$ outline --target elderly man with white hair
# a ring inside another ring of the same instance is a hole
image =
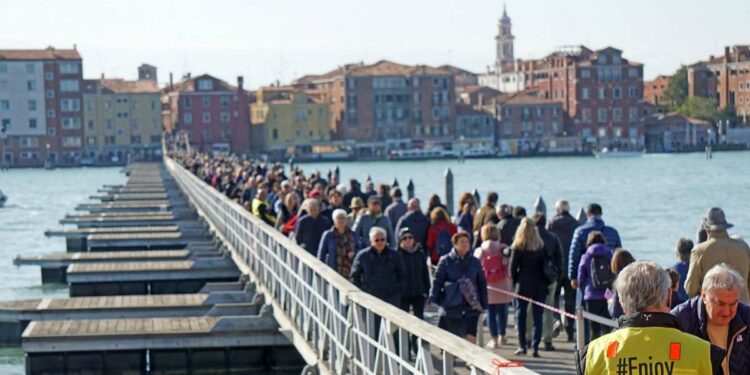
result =
[[[740,293],[747,283],[737,271],[726,264],[722,263],[711,268],[703,278],[700,295],[676,307],[672,312],[679,320],[683,331],[709,341],[714,345],[728,351],[723,366],[725,375],[746,374],[750,373],[750,330],[748,326],[750,322],[750,306],[740,303]]]
[[[369,232],[370,246],[359,251],[355,257],[350,276],[351,281],[362,290],[395,306],[400,307],[401,298],[405,280],[405,270],[399,254],[387,246],[387,233],[385,229],[376,226],[371,228]]]
[[[584,350],[577,352],[578,374],[723,374],[721,363],[725,353],[699,337],[681,331],[678,319],[670,314],[671,280],[668,274],[661,266],[649,261],[636,261],[623,269],[618,276],[615,284],[620,302],[625,313],[619,320],[619,328],[613,332],[595,339]]]
[[[345,278],[349,278],[354,257],[356,253],[357,239],[357,235],[347,226],[347,212],[343,209],[337,209],[332,212],[333,227],[323,233],[318,250],[317,257],[332,268]]]

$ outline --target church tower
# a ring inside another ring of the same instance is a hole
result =
[[[500,67],[505,63],[512,63],[514,60],[514,50],[513,52],[514,37],[511,31],[511,20],[508,15],[504,3],[503,6],[503,13],[499,23],[499,31],[496,37],[496,66]]]

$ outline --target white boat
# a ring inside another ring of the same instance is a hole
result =
[[[459,151],[456,154],[457,157],[470,158],[485,158],[498,156],[496,150],[490,147],[474,147],[463,150]]]
[[[0,208],[4,207],[5,203],[7,202],[7,196],[2,193],[4,192],[0,191]]]
[[[636,151],[624,150],[626,151],[615,149],[611,150],[605,147],[599,151],[593,151],[594,156],[598,159],[603,158],[615,158],[636,157],[642,157],[644,153],[643,151]]]
[[[437,159],[455,156],[452,153],[441,148],[432,148],[430,149],[416,149],[398,150],[394,150],[390,152],[389,158],[393,160],[414,160],[433,159]]]

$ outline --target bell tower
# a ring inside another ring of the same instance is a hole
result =
[[[499,21],[499,28],[498,35],[495,37],[496,41],[496,66],[500,67],[505,63],[512,63],[514,60],[514,50],[513,52],[514,37],[511,30],[511,20],[507,13],[505,5],[503,3],[503,11],[501,19]]]

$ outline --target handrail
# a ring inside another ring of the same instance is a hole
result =
[[[511,362],[492,352],[464,340],[417,318],[362,291],[318,259],[234,202],[202,181],[166,155],[164,161],[168,171],[175,179],[188,199],[218,238],[227,246],[239,268],[256,282],[258,292],[263,294],[282,330],[287,335],[311,368],[325,374],[436,374],[453,374],[458,360],[475,374],[502,374],[535,374],[526,368],[507,366]],[[417,337],[417,358],[410,359],[408,347],[409,334]],[[435,364],[431,347],[438,349],[442,353]]]

